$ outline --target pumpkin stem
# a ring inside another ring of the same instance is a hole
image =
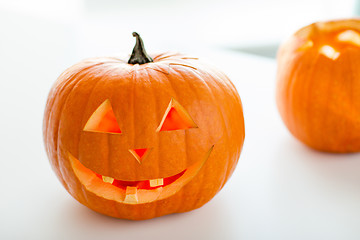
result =
[[[143,64],[151,62],[153,62],[153,59],[146,53],[145,49],[144,44],[139,34],[135,32],[132,33],[132,34],[135,38],[136,36],[136,43],[133,49],[133,51],[129,60],[128,61],[129,64]]]

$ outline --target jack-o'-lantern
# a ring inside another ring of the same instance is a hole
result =
[[[143,43],[138,34],[134,33],[137,41],[129,62],[116,58],[97,58],[85,60],[67,69],[58,79],[49,94],[44,117],[44,140],[50,162],[56,174],[68,192],[81,203],[98,212],[114,217],[137,220],[151,218],[178,212],[183,212],[198,208],[210,200],[224,185],[234,170],[241,152],[244,139],[244,121],[241,101],[235,87],[223,73],[201,63],[198,59],[178,54],[159,54],[151,57],[145,52]]]
[[[355,19],[314,23],[301,29],[282,45],[278,53],[277,92],[277,104],[281,117],[292,134],[307,145],[318,150],[332,152],[355,152],[360,151],[360,70],[359,66],[360,60],[360,19]]]

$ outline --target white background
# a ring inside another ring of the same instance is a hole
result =
[[[0,135],[0,239],[221,239],[264,240],[299,239],[360,240],[360,154],[339,155],[316,152],[306,147],[292,137],[284,126],[278,114],[274,99],[276,64],[274,59],[247,54],[237,50],[241,49],[246,52],[256,48],[274,53],[278,44],[297,28],[314,21],[351,16],[356,10],[356,1],[298,1],[272,0],[238,1],[232,0],[168,1],[162,0],[144,1],[87,0],[79,1],[0,1],[0,122],[2,127]],[[171,215],[146,221],[136,222],[115,219],[98,214],[77,203],[63,188],[52,171],[45,154],[42,139],[42,117],[48,91],[59,74],[68,67],[86,57],[101,56],[125,56],[131,52],[134,42],[131,32],[135,30],[143,36],[148,52],[169,51],[181,51],[195,55],[223,70],[234,82],[243,101],[246,130],[246,139],[239,163],[231,179],[220,193],[204,207],[188,213]]]

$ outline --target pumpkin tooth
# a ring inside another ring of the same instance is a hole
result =
[[[137,187],[132,187],[128,186],[126,189],[126,196],[124,202],[127,203],[137,203],[138,201],[137,191]]]
[[[337,41],[344,42],[358,46],[360,46],[360,34],[357,32],[353,30],[346,30],[337,35]]]
[[[301,51],[307,50],[309,48],[313,47],[314,44],[313,41],[310,40],[306,41],[301,47],[300,46],[298,50]]]
[[[104,182],[112,184],[114,182],[114,178],[105,176],[102,176],[103,183]]]
[[[163,178],[158,178],[160,179],[155,179],[149,180],[150,184],[150,187],[154,187],[161,186],[164,184]]]
[[[332,47],[328,45],[325,45],[321,47],[319,51],[321,52],[319,53],[325,56],[330,59],[335,60],[340,56],[340,52],[337,51]]]

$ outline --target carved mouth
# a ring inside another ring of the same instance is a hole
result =
[[[96,174],[99,178],[103,180],[103,182],[109,183],[115,186],[120,188],[125,189],[132,187],[139,189],[155,189],[160,187],[164,187],[172,183],[181,177],[187,170],[187,168],[179,173],[169,177],[140,181],[128,181],[118,180],[111,177],[104,176],[99,174]]]
[[[164,178],[151,179],[142,181],[126,181],[115,179],[111,177],[101,175],[87,168],[77,159],[68,152],[70,162],[76,176],[84,187],[91,192],[106,199],[128,204],[136,204],[147,203],[170,197],[176,193],[194,177],[195,177],[211,154],[214,146],[212,146],[205,155],[204,158],[187,168],[172,176]]]

